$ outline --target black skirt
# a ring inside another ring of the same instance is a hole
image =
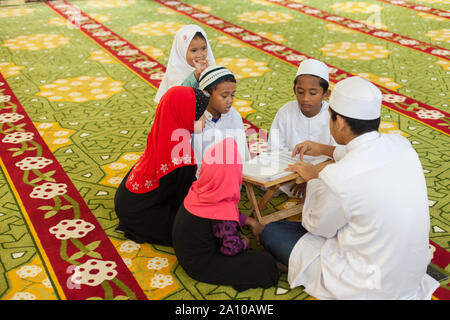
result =
[[[138,243],[148,242],[148,243],[172,246],[172,228],[174,219],[178,209],[186,196],[192,183],[195,179],[196,166],[184,166],[176,169],[159,180],[159,187],[149,192],[142,194],[137,194],[129,191],[125,185],[127,178],[131,171],[125,176],[117,190],[114,201],[116,214],[119,219],[118,231],[124,232],[126,237]]]
[[[183,205],[181,205],[174,222],[173,231],[173,246],[179,263],[190,277],[198,281],[220,285],[228,285],[239,291],[257,287],[268,288],[277,285],[279,275],[274,258],[268,252],[249,249],[234,256],[229,256],[221,254],[219,250],[220,246],[219,239],[214,236],[212,232],[212,220],[198,217],[188,212]]]

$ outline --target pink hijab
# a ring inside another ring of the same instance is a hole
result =
[[[238,202],[240,201],[240,189],[242,182],[242,159],[239,153],[236,141],[232,138],[226,138],[206,151],[203,157],[201,169],[198,179],[192,185],[184,201],[185,208],[191,213],[198,217],[217,220],[229,220],[239,222]]]

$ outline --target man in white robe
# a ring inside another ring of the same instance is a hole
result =
[[[428,299],[440,284],[427,274],[426,270],[431,258],[429,247],[429,218],[427,189],[419,157],[406,138],[399,135],[378,133],[382,96],[380,91],[368,81],[358,77],[350,77],[336,84],[330,98],[330,130],[336,142],[346,147],[336,147],[309,141],[297,145],[293,153],[303,155],[323,155],[333,156],[336,162],[327,166],[319,174],[310,163],[299,162],[289,168],[308,181],[305,203],[302,214],[302,222],[275,222],[267,225],[260,236],[261,244],[283,264],[288,266],[288,280],[291,287],[304,286],[307,293],[319,299]]]

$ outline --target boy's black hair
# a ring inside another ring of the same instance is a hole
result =
[[[198,38],[203,39],[206,41],[206,40],[202,33],[200,32],[196,32],[193,38],[192,39]]]
[[[217,83],[215,83],[207,89],[204,90],[211,94],[212,94],[213,91],[216,90],[217,86],[221,83],[226,82],[231,82],[236,83],[236,80],[234,76],[230,74],[231,75],[228,75],[219,80]]]
[[[346,122],[349,126],[352,132],[357,135],[361,135],[361,134],[373,131],[378,131],[380,123],[380,117],[376,119],[370,120],[364,120],[356,119],[344,116],[340,114],[333,110],[330,105],[329,109],[331,114],[331,118],[333,122],[337,120],[337,115],[341,116]]]
[[[318,76],[310,74],[314,77],[318,79],[319,79],[319,84],[322,88],[323,89],[323,93],[326,93],[329,87],[329,83],[324,79]],[[298,78],[303,74],[296,76],[294,80],[294,90],[297,83]]]

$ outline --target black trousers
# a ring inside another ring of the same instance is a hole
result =
[[[160,179],[158,188],[143,194],[137,194],[130,191],[125,186],[130,170],[122,181],[117,190],[114,201],[116,214],[119,220],[119,224],[118,229],[124,232],[126,237],[138,243],[143,243],[145,242],[172,246],[172,228],[175,216],[179,208],[188,192],[191,185],[195,179],[196,165],[193,166],[186,166],[178,168]]]

